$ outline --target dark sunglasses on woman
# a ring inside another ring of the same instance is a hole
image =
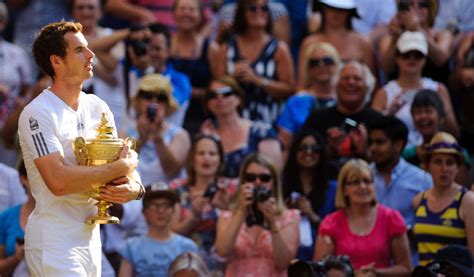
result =
[[[217,95],[221,95],[225,98],[226,98],[234,94],[234,93],[231,87],[223,87],[218,89],[212,90],[210,90],[206,96],[208,100],[215,99],[219,96]]]
[[[266,183],[272,180],[272,176],[269,174],[261,173],[263,174],[247,173],[245,174],[244,174],[243,178],[245,182],[254,182],[258,179],[262,182]]]
[[[265,13],[269,12],[269,6],[265,4],[266,5],[260,5],[252,4],[247,6],[247,10],[252,12],[255,13],[259,10],[260,11]]]
[[[153,92],[141,91],[138,93],[138,97],[143,98],[147,100],[150,100],[155,99],[159,102],[168,102],[168,97],[165,92],[159,92],[157,93]]]
[[[318,58],[313,58],[309,60],[308,64],[310,68],[318,67],[323,66],[327,66],[334,65],[335,63],[334,59],[332,57],[326,56],[328,57]]]

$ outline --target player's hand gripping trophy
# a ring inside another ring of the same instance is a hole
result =
[[[136,140],[132,138],[128,137],[124,139],[117,138],[113,136],[114,127],[109,126],[105,113],[102,114],[101,123],[97,129],[96,138],[87,140],[82,137],[76,138],[74,142],[74,153],[79,164],[83,164],[89,166],[94,166],[101,165],[112,162],[118,159],[123,146],[127,144],[132,149],[136,149]],[[99,188],[105,186],[105,184],[95,184],[89,194],[90,196],[98,201],[96,205],[98,209],[98,213],[86,221],[87,224],[117,224],[121,222],[117,217],[111,216],[108,212],[108,208],[113,205],[109,201],[103,200],[99,198]]]

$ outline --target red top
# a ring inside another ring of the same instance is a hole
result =
[[[381,205],[377,205],[377,212],[375,225],[369,234],[365,235],[358,235],[352,232],[350,229],[345,211],[341,209],[325,217],[319,228],[319,236],[325,235],[331,238],[335,246],[334,255],[348,255],[354,268],[357,270],[362,266],[375,262],[375,268],[383,268],[391,266],[390,241],[392,237],[401,235],[406,232],[406,226],[402,217],[398,211]]]

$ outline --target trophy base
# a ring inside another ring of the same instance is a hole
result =
[[[112,216],[108,215],[110,216],[105,216],[103,217],[99,216],[95,216],[86,220],[86,224],[118,224],[120,223],[120,219],[114,216]]]

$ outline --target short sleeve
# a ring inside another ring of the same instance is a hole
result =
[[[119,254],[126,260],[131,263],[133,263],[132,256],[132,251],[130,243],[130,240],[127,240],[119,250]]]
[[[296,129],[294,118],[291,112],[291,103],[293,103],[290,98],[284,107],[282,112],[278,118],[277,121],[277,125],[278,127],[283,129],[287,132],[291,134],[294,134]]]
[[[389,237],[398,236],[403,234],[407,231],[406,225],[403,218],[400,213],[396,210],[395,209],[385,208],[386,209],[387,217],[387,225],[388,229]]]
[[[46,109],[40,108],[36,109],[31,106],[27,106],[21,114],[19,120],[18,132],[23,141],[26,145],[26,149],[22,151],[29,151],[34,159],[56,152],[60,152],[63,153],[63,149],[58,137],[56,135],[55,124],[51,115]],[[21,148],[25,148],[23,144]]]
[[[335,212],[325,217],[319,226],[318,235],[321,236],[325,235],[331,237],[331,238],[335,238],[336,234],[336,229],[339,228],[337,222],[337,212]]]

